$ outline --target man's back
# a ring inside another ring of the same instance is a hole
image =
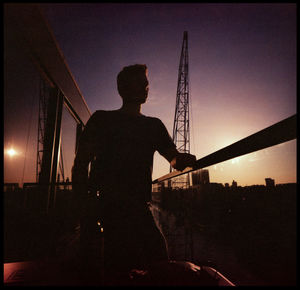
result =
[[[114,111],[96,111],[88,123],[84,134],[81,139],[81,142],[86,142],[95,149],[95,159],[93,162],[90,181],[98,187],[105,189],[115,189],[118,193],[122,193],[124,198],[131,198],[143,202],[151,200],[151,192],[153,155],[156,150],[162,153],[167,149],[174,146],[172,141],[168,133],[163,124],[159,119],[142,115],[136,116],[130,116],[118,110]]]

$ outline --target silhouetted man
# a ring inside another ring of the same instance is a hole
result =
[[[103,207],[102,220],[104,225],[105,253],[105,261],[106,267],[128,269],[136,267],[146,267],[156,262],[169,260],[165,240],[154,222],[148,203],[151,199],[153,154],[156,150],[169,161],[174,168],[180,170],[193,165],[196,159],[194,155],[178,152],[163,123],[157,118],[149,117],[141,114],[141,105],[147,100],[149,87],[146,65],[138,65],[124,67],[117,77],[118,91],[123,101],[123,105],[119,110],[109,111],[98,110],[89,119],[81,136],[73,168],[73,189],[82,199],[83,206],[88,186],[93,186],[95,190],[99,190]],[[91,171],[88,177],[88,166],[91,161]]]

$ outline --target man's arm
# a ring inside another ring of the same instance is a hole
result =
[[[72,171],[72,184],[73,192],[79,197],[83,197],[87,195],[88,181],[88,168],[89,164],[93,159],[95,155],[95,145],[96,147],[95,140],[96,129],[95,120],[95,113],[88,121],[84,130],[81,135],[73,166]]]
[[[160,121],[162,120],[157,119],[156,129],[157,131],[157,138],[158,149],[157,147],[158,152],[168,160],[173,168],[181,171],[185,169],[187,167],[192,167],[196,161],[196,157],[194,155],[187,153],[181,153],[177,150],[175,145],[166,128],[162,122]]]
[[[74,164],[72,170],[72,188],[77,197],[81,197],[87,194],[88,176],[88,167],[90,160],[90,159],[87,153],[88,151],[83,148],[87,146],[82,146],[80,147],[79,147],[75,157]]]
[[[187,167],[193,167],[194,164],[196,160],[196,156],[188,153],[180,153],[175,147],[171,147],[165,151],[163,156],[168,160],[173,168],[178,170],[182,171]]]

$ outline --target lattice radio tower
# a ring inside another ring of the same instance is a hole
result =
[[[188,35],[187,31],[184,31],[183,41],[179,66],[178,79],[175,114],[173,129],[173,140],[179,152],[186,153],[190,153],[190,139],[189,116],[189,86],[188,63]],[[185,187],[189,186],[189,178],[188,174],[185,176],[176,178],[176,180],[172,181],[172,186],[177,185],[180,187]],[[173,169],[170,166],[170,173]]]
[[[175,113],[173,129],[173,140],[179,152],[186,153],[190,153],[189,104],[189,85],[188,62],[188,34],[186,30],[184,33],[181,54],[179,66]],[[176,229],[175,234],[169,233],[167,234],[168,238],[168,245],[170,249],[173,246],[174,251],[177,248],[178,253],[173,253],[175,258],[183,259],[193,261],[194,257],[193,242],[193,232],[189,217],[190,217],[190,213],[187,207],[184,212],[184,216],[181,217],[183,224],[185,225],[183,229]],[[168,185],[174,189],[180,188],[184,190],[188,188],[190,184],[189,174],[185,174],[171,179],[170,179]],[[173,169],[170,166],[170,173]]]

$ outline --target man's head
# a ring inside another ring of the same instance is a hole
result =
[[[145,103],[148,95],[149,85],[147,77],[147,69],[146,65],[142,64],[134,64],[136,65],[127,66],[122,69],[119,73],[117,77],[117,83],[118,91],[120,95],[125,103],[138,103],[140,104]]]

